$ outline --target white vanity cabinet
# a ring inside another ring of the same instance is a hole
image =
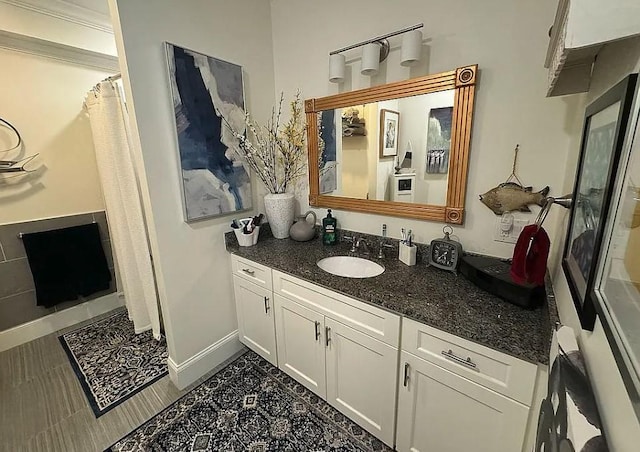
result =
[[[402,452],[406,451],[423,452],[458,452],[463,451],[486,452],[521,452],[530,408],[434,364],[403,351],[401,355],[402,376],[403,380],[399,390],[398,409],[397,451]],[[405,366],[407,374],[406,381],[404,378]]]
[[[277,367],[277,359],[271,269],[233,255],[232,259],[233,279],[238,325],[239,340],[248,347],[273,365]]]
[[[323,331],[324,327],[324,315],[298,304],[283,297],[276,295],[275,300],[277,343],[280,350],[278,367],[322,398],[326,398],[325,348]]]
[[[530,409],[538,374],[538,366],[367,304],[300,279],[234,255],[232,259],[240,341],[323,399],[363,428],[397,451],[449,452],[472,451],[485,452],[519,452],[523,450],[526,430],[536,423]]]
[[[481,452],[520,452],[523,448],[537,372],[537,366],[410,320],[404,320],[403,325],[399,383],[397,445],[397,451],[427,451],[454,452],[471,450]]]
[[[394,437],[397,379],[397,368],[400,319],[397,315],[381,310],[282,273],[273,271],[278,357],[279,368],[324,399],[356,423],[390,446],[394,445]]]

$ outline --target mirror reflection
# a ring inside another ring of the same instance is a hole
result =
[[[317,112],[319,172],[319,193],[323,195],[353,198],[435,205],[446,205],[453,110],[455,89],[420,95]]]

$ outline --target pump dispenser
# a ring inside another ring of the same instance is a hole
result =
[[[331,209],[328,209],[327,216],[322,220],[323,230],[323,245],[335,245],[337,242],[337,219],[333,217],[331,213]]]

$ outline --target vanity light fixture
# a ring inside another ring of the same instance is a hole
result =
[[[401,56],[401,65],[406,67],[408,66],[412,66],[418,63],[420,59],[422,50],[422,32],[419,30],[415,30],[405,33],[402,41]]]
[[[372,76],[377,74],[379,69],[379,64],[382,58],[382,54],[383,46],[378,42],[373,42],[367,44],[363,46],[362,54],[361,71],[362,75]],[[387,50],[388,48],[388,40],[387,42]]]
[[[418,30],[425,25],[421,23],[416,25],[383,35],[355,44],[330,52],[329,69],[329,81],[335,83],[340,83],[344,81],[345,73],[345,58],[342,52],[363,46],[361,74],[371,76],[377,74],[380,62],[384,61],[388,56],[390,48],[389,43],[387,38],[407,33],[403,39],[401,64],[404,66],[410,66],[418,62],[421,54],[422,40],[422,33]]]
[[[329,60],[329,78],[330,82],[335,83],[343,83],[345,76],[345,56],[341,54],[331,54]]]

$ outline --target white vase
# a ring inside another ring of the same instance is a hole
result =
[[[293,193],[282,193],[278,194],[265,194],[264,201],[267,220],[270,226],[273,236],[278,239],[289,238],[289,230],[294,220],[294,214],[295,198]]]

